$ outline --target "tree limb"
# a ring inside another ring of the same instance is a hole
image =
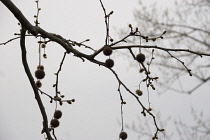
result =
[[[27,62],[26,52],[25,41],[25,36],[26,30],[24,26],[23,25],[21,32],[20,43],[22,54],[22,62],[24,67],[25,73],[26,73],[32,87],[34,92],[35,98],[36,99],[40,109],[43,119],[43,130],[46,134],[48,138],[48,140],[53,140],[53,138],[52,138],[48,128],[48,121],[46,112],[43,104],[39,94],[38,89],[36,85],[32,75],[30,71],[30,69]]]

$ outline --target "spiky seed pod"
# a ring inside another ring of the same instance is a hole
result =
[[[142,94],[143,94],[141,90],[137,89],[136,92],[137,95],[142,96]]]
[[[60,119],[62,116],[62,112],[60,110],[56,110],[54,113],[54,118],[56,119]]]
[[[141,53],[140,53],[136,56],[136,60],[140,63],[144,62],[145,60],[145,55]]]
[[[111,59],[107,59],[105,62],[105,66],[109,68],[112,68],[114,65],[114,61]]]
[[[59,126],[60,122],[56,119],[52,119],[50,123],[51,125],[51,126],[55,128]]]
[[[47,54],[43,54],[43,58],[47,59],[45,58],[47,58]]]
[[[42,65],[38,65],[37,67],[37,71],[38,69],[43,70],[44,70],[44,66]]]
[[[38,79],[43,79],[45,76],[45,72],[43,70],[39,69],[35,71],[35,77]]]
[[[44,43],[40,46],[43,48],[47,47],[46,46],[46,44]]]
[[[109,56],[112,54],[112,48],[109,46],[105,46],[103,50],[104,55]]]
[[[42,84],[39,80],[37,81],[35,82],[37,83],[35,83],[38,88],[39,88],[43,85]]]
[[[125,132],[121,132],[119,136],[122,140],[128,139],[127,138],[127,133]]]

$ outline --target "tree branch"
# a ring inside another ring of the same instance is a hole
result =
[[[116,46],[111,48],[114,50],[120,49],[131,48],[152,48],[161,50],[165,51],[169,51],[172,52],[170,51],[177,52],[187,52],[198,55],[202,57],[203,56],[210,56],[210,54],[200,52],[192,51],[189,49],[173,49],[167,48],[159,47],[155,45],[154,46],[144,45],[129,45],[125,46]]]
[[[210,32],[206,30],[204,30],[200,28],[194,27],[187,25],[171,24],[167,23],[161,23],[157,22],[154,24],[164,25],[162,26],[176,27],[186,28],[199,31],[206,33],[210,35]]]
[[[22,62],[24,67],[25,73],[26,73],[31,85],[34,92],[35,98],[36,99],[40,109],[43,119],[43,132],[45,132],[48,138],[48,140],[53,140],[49,131],[48,126],[48,121],[46,112],[43,104],[39,94],[38,89],[36,85],[32,75],[30,71],[30,69],[27,62],[26,52],[25,41],[25,36],[26,30],[24,26],[23,25],[21,32],[20,43],[22,54]]]

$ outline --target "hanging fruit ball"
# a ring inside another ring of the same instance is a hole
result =
[[[43,79],[45,77],[45,73],[44,70],[39,69],[35,71],[35,77],[38,79]]]
[[[47,59],[45,58],[47,58],[47,54],[43,54],[43,58]]]
[[[145,55],[141,53],[140,53],[136,56],[136,60],[140,63],[144,62],[145,60]]]
[[[143,94],[141,90],[137,89],[136,92],[136,93],[138,96],[142,96],[142,94]]]
[[[107,59],[105,62],[105,66],[109,68],[112,68],[114,65],[114,61],[111,59]]]
[[[127,138],[127,133],[125,132],[121,132],[119,136],[122,140],[128,139]]]
[[[104,55],[109,56],[112,54],[112,48],[109,46],[105,46],[103,50]]]
[[[59,122],[57,119],[52,119],[50,123],[52,127],[56,128],[57,127],[58,127],[60,123]]]
[[[43,85],[42,84],[39,80],[37,81],[35,82],[37,83],[35,83],[38,88],[39,88]]]
[[[60,110],[56,110],[54,113],[54,118],[59,119],[62,117],[62,112]]]
[[[40,46],[43,48],[47,47],[46,46],[46,44],[44,43]]]

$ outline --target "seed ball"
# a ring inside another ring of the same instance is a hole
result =
[[[35,83],[38,88],[39,88],[43,85],[42,84],[39,80],[37,81],[35,82],[37,83]]]
[[[107,47],[104,47],[103,51],[104,55],[109,56],[112,54],[112,48],[109,46],[105,46]]]
[[[47,58],[47,54],[43,54],[43,58],[47,59],[45,58]]]
[[[35,71],[35,77],[38,79],[43,79],[45,76],[45,72],[43,70],[39,69]]]
[[[145,55],[141,53],[140,53],[136,56],[136,60],[140,63],[144,62],[145,60]]]
[[[56,110],[54,113],[54,118],[59,119],[62,117],[62,112],[60,110]]]
[[[114,65],[114,61],[111,59],[107,59],[105,62],[105,66],[109,68],[112,68]]]
[[[41,46],[43,48],[47,47],[45,46],[47,45],[43,43]]]
[[[58,127],[60,123],[59,122],[57,119],[52,119],[50,123],[52,127],[56,128],[57,127]]]
[[[127,133],[125,132],[121,132],[119,136],[122,140],[128,139],[127,138]]]
[[[137,95],[142,96],[142,94],[143,94],[141,90],[137,89],[136,92]]]

